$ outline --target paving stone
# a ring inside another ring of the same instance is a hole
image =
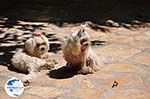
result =
[[[53,82],[51,83],[50,81],[51,85],[58,87],[67,88],[71,88],[72,84],[72,80],[70,79],[59,79],[61,80],[56,80]]]
[[[0,69],[0,73],[1,72],[0,76],[5,76],[9,78],[14,77],[21,78],[26,74],[19,73],[12,71],[9,70],[5,68],[6,69]],[[4,71],[1,71],[2,70]]]
[[[93,88],[94,86],[90,80],[80,80],[79,84],[80,86],[80,88]]]
[[[0,74],[0,87],[3,88],[4,88],[5,84],[9,78],[5,76],[1,76]]]
[[[114,74],[111,72],[102,70],[101,72],[101,70],[91,75],[89,75],[90,78],[103,79],[101,80],[108,79],[114,77]]]
[[[45,98],[52,97],[54,97],[63,93],[64,92],[60,90],[55,88],[45,87],[35,86],[29,89],[25,90],[25,93],[31,94],[37,96]]]
[[[145,86],[147,87],[143,87],[139,90],[145,91],[144,92],[149,94],[149,96],[150,96],[149,92],[150,94],[150,86]]]
[[[150,82],[149,84],[150,80],[150,74],[148,74],[144,79],[143,77],[144,85],[148,88],[149,88],[150,91]]]
[[[130,48],[129,46],[119,44],[113,43],[115,44],[111,44],[107,46],[105,46],[102,48],[97,49],[98,51],[98,55],[105,56],[107,56],[112,57],[113,61],[122,61],[130,57],[135,54],[140,52],[140,50],[134,48]]]
[[[139,41],[139,40],[135,42],[134,43],[133,47],[141,50],[148,49],[150,49],[150,41],[146,40]]]
[[[16,98],[23,99],[34,99],[32,98],[39,99],[43,99],[43,97],[38,96],[30,94],[26,94],[24,93],[20,96]]]
[[[116,42],[125,44],[132,45],[133,41],[133,37],[132,36],[124,35],[110,35],[110,39],[109,37],[110,42]]]
[[[141,33],[134,35],[134,40],[136,41],[140,40],[140,41],[144,40],[148,40],[149,38],[145,35]]]
[[[50,72],[48,71],[41,71],[38,77],[39,78],[31,79],[31,86],[32,84],[37,85],[39,85],[46,86],[44,85],[56,87],[67,88],[71,88],[72,84],[72,78],[64,79],[57,79],[49,77],[48,73]]]
[[[100,98],[103,93],[103,91],[98,90],[94,89],[84,88],[80,89],[79,89],[73,93],[73,96],[77,96],[78,97],[81,99],[100,99]]]
[[[150,34],[149,30],[145,31],[144,33],[147,37],[148,38],[150,39]]]
[[[149,94],[144,92],[145,91],[143,91],[139,89],[128,89],[123,91],[119,91],[113,92],[115,93],[111,96],[110,97],[109,99],[148,99],[149,98]]]
[[[150,66],[150,54],[146,54],[148,55],[139,55],[134,58],[134,60],[135,62],[144,64]]]
[[[16,99],[14,98],[13,98],[8,95],[7,94],[3,88],[0,88],[0,99]]]
[[[123,88],[136,87],[141,86],[139,85],[143,84],[143,80],[138,76],[134,74],[131,74],[127,73],[127,74],[115,76],[115,77],[107,79],[103,81],[105,83],[103,84],[109,87],[107,88],[112,88],[113,84],[115,84],[116,86],[113,87],[119,88]],[[114,83],[115,80],[118,84],[117,85]]]
[[[4,80],[0,80],[0,87],[3,88],[4,88],[5,84],[7,80],[6,81]]]
[[[42,73],[38,74],[39,75],[35,78],[30,80],[31,86],[33,85],[36,86],[36,85],[41,86],[39,85],[43,86],[48,85],[46,86],[51,86],[53,84],[50,84],[55,82],[46,74],[42,71]],[[45,70],[45,72],[46,72],[46,71]]]
[[[131,72],[139,74],[141,74],[139,73],[145,74],[149,72],[145,70],[144,69],[139,67],[132,64],[126,63],[121,63],[123,64],[119,63],[115,63],[117,64],[109,64],[103,69],[106,71],[119,72]]]

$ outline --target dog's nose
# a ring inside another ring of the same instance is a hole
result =
[[[44,48],[43,46],[41,49],[42,51],[46,49]]]

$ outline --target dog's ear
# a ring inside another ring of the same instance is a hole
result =
[[[25,49],[25,50],[28,54],[33,55],[33,52],[36,45],[35,40],[32,38],[28,39],[25,43],[25,47],[24,45]]]
[[[48,38],[43,35],[41,35],[41,36],[46,43],[46,44],[48,48],[47,50],[49,50],[49,43]]]

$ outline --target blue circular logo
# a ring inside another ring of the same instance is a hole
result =
[[[8,95],[12,97],[16,97],[21,95],[22,94],[24,90],[24,86],[22,81],[19,79],[14,77],[10,79],[5,83],[5,90]]]

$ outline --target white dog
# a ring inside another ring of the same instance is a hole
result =
[[[56,61],[51,59],[51,56],[49,52],[48,54],[49,46],[49,42],[47,38],[43,35],[42,35],[39,33],[35,33],[32,38],[29,39],[25,42],[24,49],[22,49],[16,52],[12,58],[11,61],[13,67],[23,72],[28,72],[29,74],[25,76],[24,80],[26,80],[30,79],[35,76],[36,76],[35,74],[39,71],[43,69],[49,69],[53,68],[56,63]]]
[[[99,58],[91,48],[90,45],[90,37],[88,33],[82,28],[81,28],[79,32],[75,32],[68,36],[63,47],[63,51],[64,57],[67,62],[67,67],[75,68],[78,72],[77,73],[85,74],[92,73],[99,70],[103,65],[102,60],[99,59]]]

